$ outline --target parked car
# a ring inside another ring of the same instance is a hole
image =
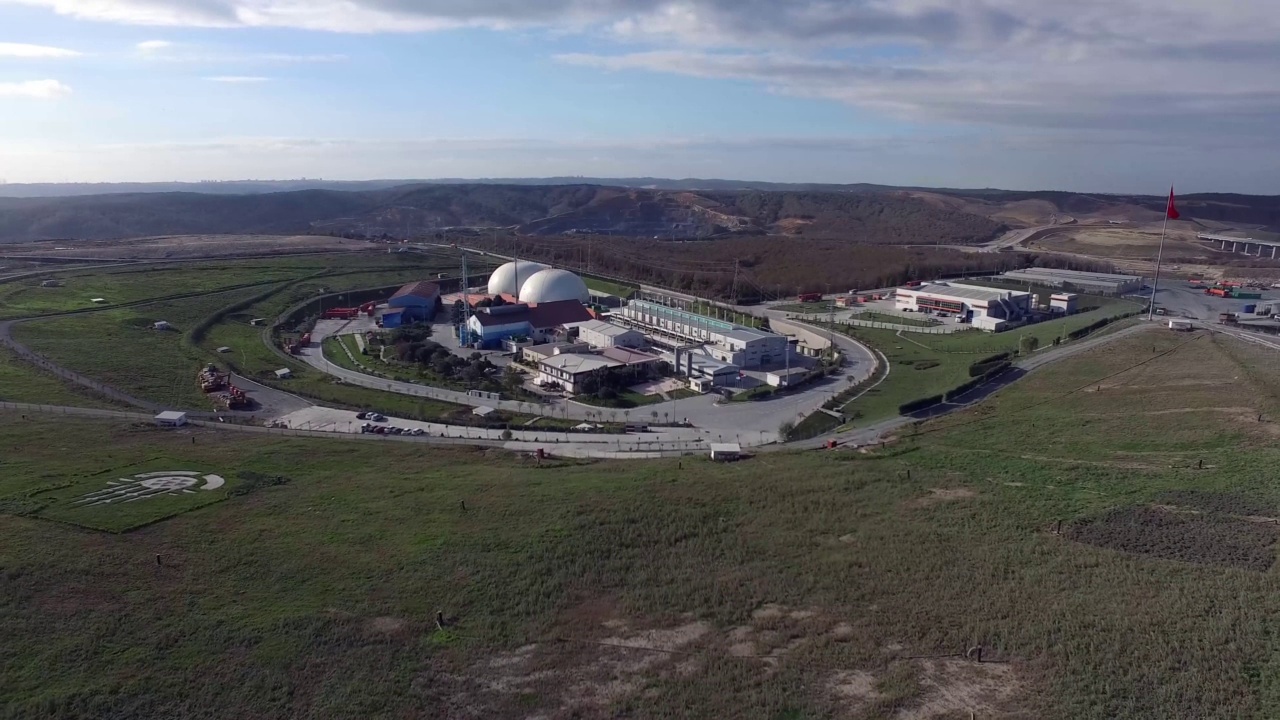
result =
[[[356,413],[356,419],[363,420],[368,419],[369,413],[364,411]]]
[[[425,435],[425,430],[421,428],[416,428],[412,430],[411,429],[410,434],[414,436],[421,436]]]
[[[387,422],[387,417],[383,415],[376,413],[372,413],[368,415],[368,419],[374,422],[380,423]]]
[[[366,434],[372,432],[375,427],[371,424],[367,422],[362,424],[361,428],[361,432]]]

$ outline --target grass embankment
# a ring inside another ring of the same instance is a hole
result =
[[[1274,558],[1274,525],[1241,519],[1243,515],[1280,516],[1275,423],[1255,420],[1280,412],[1278,360],[1265,349],[1206,339],[1173,351],[1187,337],[1161,333],[1093,350],[1025,380],[978,408],[925,424],[916,439],[874,453],[767,454],[730,466],[699,460],[543,464],[489,452],[401,444],[280,438],[196,430],[170,432],[74,419],[24,421],[0,412],[0,529],[7,638],[0,659],[0,704],[13,717],[200,717],[212,706],[229,717],[535,715],[781,718],[926,714],[932,717],[1270,718],[1280,715],[1280,666],[1270,637],[1280,606],[1280,576],[1258,565]],[[230,478],[246,471],[293,481],[224,500],[122,536],[91,532],[21,514],[59,485],[159,457]],[[944,656],[983,646],[982,665]],[[449,625],[435,629],[437,609]]]
[[[588,276],[583,276],[583,280],[589,289],[626,299],[631,298],[634,293],[638,291],[639,287]]]

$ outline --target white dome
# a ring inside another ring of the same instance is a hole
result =
[[[494,271],[489,280],[487,290],[490,295],[506,294],[517,296],[523,284],[535,274],[548,268],[547,266],[533,262],[520,261],[504,264]]]
[[[546,269],[532,275],[520,288],[519,299],[524,303],[542,303],[569,300],[576,300],[585,304],[590,302],[589,291],[584,281],[578,276],[568,271],[560,269]]]

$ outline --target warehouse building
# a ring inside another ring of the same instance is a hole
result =
[[[578,338],[592,347],[600,349],[615,347],[640,348],[647,345],[647,341],[642,332],[599,320],[592,320],[577,325]]]
[[[623,324],[636,329],[670,346],[694,344],[705,345],[706,354],[721,362],[744,368],[757,368],[784,363],[790,344],[785,336],[751,328],[643,300],[634,300],[612,316]]]
[[[978,329],[994,332],[998,332],[1025,320],[1031,313],[1032,297],[1031,293],[952,283],[927,283],[915,288],[900,288],[895,291],[896,307],[899,311],[938,313],[957,316]]]
[[[1099,273],[1038,267],[1006,272],[999,277],[1005,280],[1015,283],[1057,288],[1088,294],[1113,295],[1123,295],[1139,291],[1144,287],[1144,277],[1117,274]]]
[[[1071,293],[1056,293],[1050,296],[1050,311],[1056,314],[1074,314],[1079,311],[1079,296]]]
[[[436,282],[420,281],[405,285],[392,295],[387,304],[387,312],[401,311],[396,325],[430,321],[442,305],[440,289]]]

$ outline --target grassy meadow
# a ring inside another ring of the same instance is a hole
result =
[[[0,716],[16,718],[157,718],[234,717],[542,717],[939,718],[1268,718],[1280,715],[1280,663],[1275,644],[1280,588],[1274,557],[1280,495],[1271,473],[1280,458],[1280,359],[1227,338],[1150,333],[1093,349],[1032,375],[973,409],[907,429],[882,449],[763,454],[729,466],[694,458],[647,463],[534,461],[500,452],[391,443],[297,439],[69,419],[26,421],[0,411],[0,483],[0,628]],[[159,458],[230,478],[246,474],[285,479],[123,534],[92,531],[32,515],[33,504],[72,481]],[[958,657],[980,645],[982,664]]]

